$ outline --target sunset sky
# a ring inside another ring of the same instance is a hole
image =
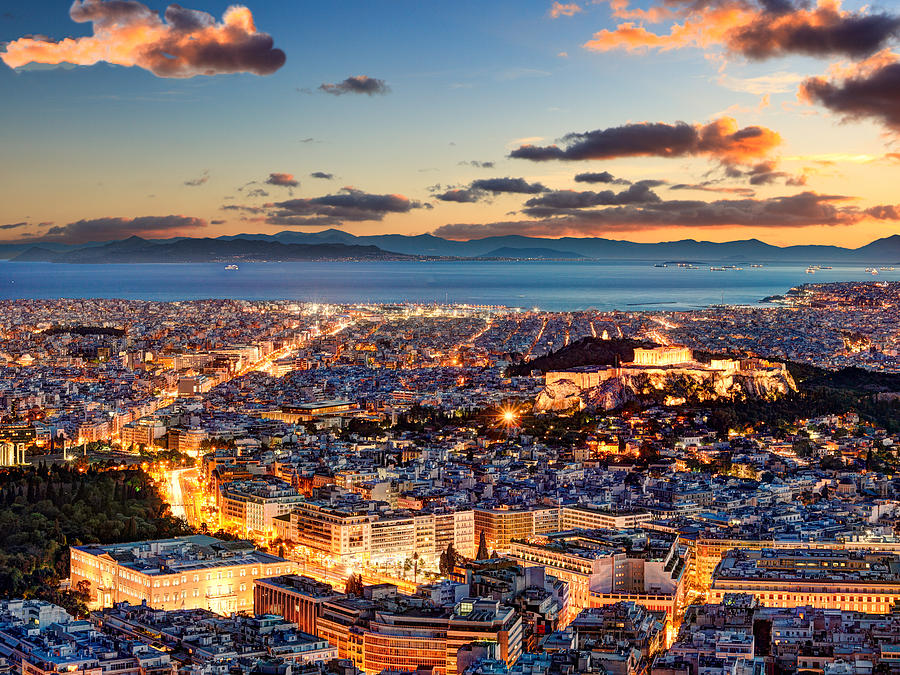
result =
[[[515,233],[544,236],[600,236],[637,241],[761,239],[774,244],[829,243],[855,247],[900,231],[900,10],[895,3],[776,0],[512,0],[437,2],[418,0],[311,2],[248,0],[245,6],[210,0],[185,0],[182,6],[127,0],[5,0],[0,6],[0,122],[0,239],[80,242],[127,237],[213,236],[243,232],[315,231],[333,226],[357,234],[429,232],[460,239]]]

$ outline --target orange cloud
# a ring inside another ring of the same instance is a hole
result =
[[[779,133],[765,127],[751,126],[740,128],[732,117],[722,117],[704,125],[679,122],[674,124],[642,122],[585,132],[571,133],[563,138],[564,148],[557,145],[541,146],[523,145],[510,153],[509,157],[537,161],[560,160],[576,161],[594,159],[612,159],[626,157],[653,156],[665,157],[708,156],[727,164],[748,164],[766,157],[783,141]]]
[[[629,9],[628,0],[609,0],[615,17],[627,20],[612,29],[599,31],[583,46],[590,50],[603,52],[615,49],[634,51],[653,49],[661,51],[688,47],[705,48],[722,45],[730,52],[743,55],[752,59],[762,59],[790,54],[821,56],[841,54],[857,58],[864,57],[881,49],[900,34],[900,17],[884,13],[849,12],[842,10],[840,0],[819,0],[817,6],[811,9],[790,6],[789,11],[775,11],[763,0],[723,0],[713,3],[689,3],[678,0],[663,0],[662,4],[646,10]],[[669,19],[681,20],[669,26],[669,33],[654,33],[634,20],[655,23]]]
[[[578,13],[582,12],[581,6],[575,3],[564,3],[556,1],[553,4],[550,10],[550,16],[553,18],[558,18],[561,16],[571,17]]]
[[[109,2],[102,0],[75,0],[70,10],[72,20],[80,23],[89,22],[93,23],[93,35],[56,41],[40,38],[24,37],[9,43],[0,57],[10,68],[18,68],[30,63],[92,65],[102,61],[127,67],[136,66],[149,71],[160,77],[187,78],[202,75],[247,72],[261,75],[272,74],[285,63],[285,53],[273,47],[273,40],[268,34],[257,32],[250,9],[242,6],[230,6],[219,23],[208,13],[170,5],[165,12],[164,19],[136,0]]]

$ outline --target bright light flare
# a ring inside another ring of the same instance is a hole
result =
[[[499,422],[506,427],[516,427],[520,419],[520,414],[515,408],[503,408],[499,414]]]

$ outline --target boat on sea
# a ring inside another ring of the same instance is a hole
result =
[[[817,269],[815,266],[811,266],[806,269],[806,273],[809,274],[815,274]]]
[[[764,266],[761,264],[751,264],[750,267],[753,268],[761,268]]]
[[[225,266],[225,270],[237,270],[239,269],[238,265],[234,264],[230,264]]]
[[[866,272],[872,275],[878,275],[878,270],[875,268],[866,268]]]
[[[709,271],[726,271],[726,268],[724,267],[715,267],[711,266],[709,269]]]

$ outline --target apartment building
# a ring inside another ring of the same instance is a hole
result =
[[[685,600],[689,556],[684,547],[678,545],[677,536],[637,529],[620,531],[608,530],[576,530],[512,541],[510,555],[524,565],[539,565],[545,567],[547,572],[569,584],[569,612],[562,623],[567,624],[585,608],[632,601],[652,611],[663,611],[672,618]]]
[[[771,549],[749,550],[738,549],[727,552],[714,572],[709,597],[712,602],[720,602],[728,592],[751,594],[764,606],[789,608],[803,606],[852,611],[887,613],[900,598],[900,555],[892,553],[814,549]]]

